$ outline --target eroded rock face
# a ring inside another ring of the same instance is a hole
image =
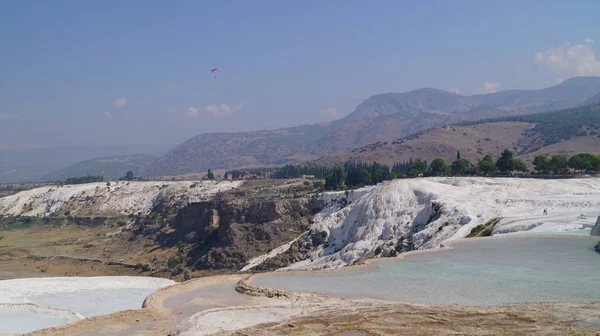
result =
[[[297,237],[309,228],[312,215],[319,211],[322,206],[319,201],[305,197],[293,199],[248,199],[241,202],[219,198],[204,202],[193,203],[179,210],[172,224],[176,239],[194,247],[188,252],[189,266],[200,270],[217,269],[241,269],[251,258],[265,253]],[[291,258],[288,262],[293,262],[295,258]]]

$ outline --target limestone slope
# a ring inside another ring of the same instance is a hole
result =
[[[446,242],[467,237],[476,225],[485,224],[493,235],[513,232],[528,231],[543,233],[576,230],[594,223],[600,204],[600,178],[586,179],[552,180],[512,178],[424,178],[396,180],[373,187],[358,190],[350,194],[339,193],[326,193],[323,197],[329,206],[316,215],[309,235],[295,244],[297,248],[309,245],[311,249],[306,258],[283,269],[331,269],[353,264],[372,256],[384,256],[417,249],[439,248]],[[543,215],[543,209],[548,209],[548,215]]]
[[[17,194],[0,199],[0,215],[27,216],[46,216],[54,214],[62,214],[68,211],[73,216],[111,216],[135,214],[148,214],[158,202],[165,198],[172,198],[176,197],[185,202],[197,202],[206,200],[218,192],[229,190],[237,187],[243,182],[215,182],[211,181],[197,182],[165,182],[161,181],[145,182],[135,181],[129,182],[124,181],[120,182],[79,184],[81,185],[48,186],[24,191]]]

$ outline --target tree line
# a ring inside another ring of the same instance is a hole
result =
[[[541,174],[564,174],[571,170],[578,173],[596,173],[600,172],[600,155],[596,156],[588,153],[579,153],[569,158],[561,155],[553,155],[550,157],[540,155],[534,158],[533,165],[535,171]]]
[[[398,178],[412,178],[422,176],[505,176],[512,174],[564,174],[570,171],[576,173],[595,173],[600,172],[600,157],[587,153],[581,153],[568,158],[560,155],[544,156],[536,156],[533,162],[533,171],[529,170],[526,164],[521,160],[516,158],[511,150],[505,149],[496,160],[489,154],[474,163],[462,157],[458,151],[455,160],[449,164],[440,158],[436,158],[429,163],[421,159],[407,161],[393,164],[391,168],[387,165],[374,162],[369,164],[365,163],[347,162],[343,165],[334,167],[318,166],[311,167],[310,171],[289,165],[283,168],[286,172],[296,172],[292,174],[277,174],[272,176],[276,178],[296,178],[301,176],[300,172],[330,172],[322,178],[326,180],[324,186],[326,190],[337,190],[345,188],[352,188],[376,184],[386,180],[390,180]]]
[[[331,175],[326,176],[325,189],[334,190],[340,189],[344,186],[349,187],[356,187],[376,184],[386,180],[390,180],[398,178],[412,178],[422,176],[453,176],[476,175],[489,175],[497,172],[506,173],[513,171],[527,171],[527,168],[522,161],[514,158],[511,151],[505,150],[502,155],[498,160],[494,161],[491,155],[487,155],[476,163],[472,163],[466,159],[462,158],[460,152],[457,152],[457,156],[455,161],[448,165],[443,159],[439,158],[434,159],[429,165],[427,161],[417,159],[399,163],[394,163],[391,169],[386,165],[380,164],[376,162],[369,164],[348,162],[341,167],[336,167]]]
[[[104,182],[104,176],[98,176],[86,175],[88,176],[74,177],[70,177],[65,180],[63,184],[79,184],[99,182]],[[134,181],[138,180],[140,181],[144,179],[134,176],[133,171],[126,171],[126,174],[118,179],[120,181]]]
[[[71,177],[66,179],[64,183],[65,184],[80,184],[97,182],[101,182],[105,179],[104,178],[103,176],[96,176],[86,175],[88,176],[76,177]]]

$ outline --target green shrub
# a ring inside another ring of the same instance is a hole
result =
[[[40,220],[38,218],[26,217],[7,217],[3,218],[0,218],[0,230],[7,231],[29,228],[35,222],[39,223]]]
[[[324,189],[324,183],[321,181],[316,181],[314,182],[313,183],[313,188],[321,190]]]
[[[480,236],[485,236],[483,237],[491,236],[492,232],[493,231],[489,228],[485,228],[481,233]]]
[[[480,224],[478,225],[472,229],[470,233],[467,237],[468,238],[474,237],[478,235],[479,233],[483,231],[487,228],[485,224]]]

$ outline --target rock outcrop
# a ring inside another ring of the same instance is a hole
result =
[[[590,236],[600,236],[600,216],[599,216],[596,222],[591,231]]]
[[[313,216],[324,207],[324,202],[311,195],[309,191],[302,195],[284,194],[285,188],[267,188],[261,191],[259,187],[252,186],[217,195],[213,200],[191,203],[177,211],[171,224],[172,231],[164,240],[171,245],[181,242],[186,246],[186,254],[187,266],[196,270],[239,270],[251,259],[269,252],[297,238],[309,229]],[[298,260],[286,260],[276,266],[284,267]]]

